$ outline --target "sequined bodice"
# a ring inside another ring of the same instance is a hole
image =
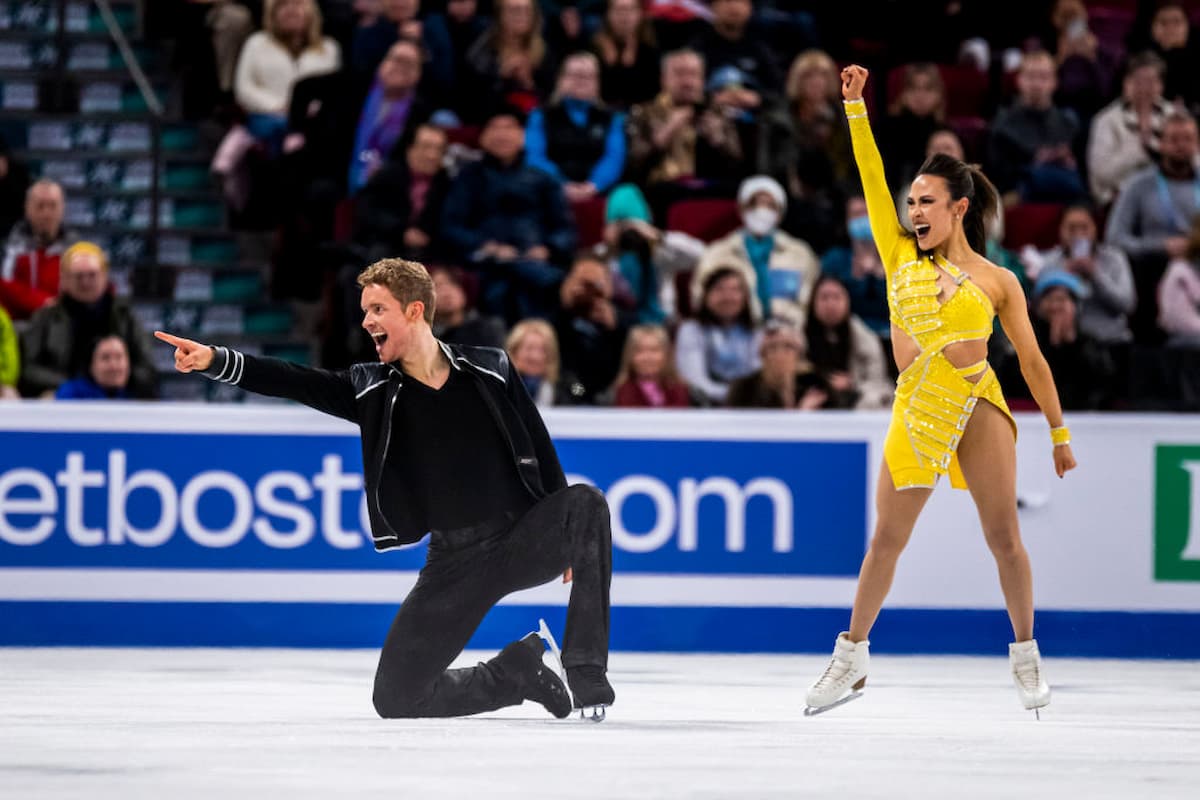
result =
[[[969,276],[949,261],[939,258],[936,263],[928,255],[901,264],[888,276],[889,304],[892,322],[908,333],[922,350],[954,341],[985,339],[991,334],[994,311],[991,301],[983,291],[970,280]],[[946,301],[939,301],[939,267],[953,279],[957,287]]]

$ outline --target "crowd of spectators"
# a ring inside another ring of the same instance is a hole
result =
[[[221,120],[227,130],[213,161],[235,227],[272,232],[271,291],[277,299],[317,302],[323,310],[321,361],[332,368],[372,355],[357,326],[356,271],[385,254],[428,264],[438,286],[437,333],[449,342],[506,346],[538,404],[607,404],[660,407],[723,405],[807,409],[888,407],[894,374],[883,267],[873,244],[840,101],[839,66],[856,61],[872,69],[868,103],[898,210],[922,161],[937,151],[980,163],[1003,194],[1004,209],[990,227],[987,256],[1018,274],[1067,409],[1200,407],[1194,384],[1172,376],[1200,364],[1200,6],[1177,0],[1085,0],[847,4],[759,0],[169,0],[181,12],[162,28],[192,60],[182,72],[186,114]],[[151,394],[141,332],[124,330],[121,302],[82,290],[78,271],[104,273],[103,255],[81,250],[61,223],[61,189],[39,180],[5,245],[0,302],[21,327],[21,393],[52,394],[69,379],[83,380],[93,395]],[[997,329],[990,355],[1015,406],[1032,403],[1003,332]],[[117,390],[101,365],[118,359],[103,337],[118,332],[129,375]],[[13,372],[5,322],[0,316],[0,384]],[[68,344],[53,338],[66,325]]]

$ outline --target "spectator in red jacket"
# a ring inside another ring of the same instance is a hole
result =
[[[40,180],[31,185],[26,195],[25,218],[14,225],[5,242],[3,261],[0,265],[0,303],[14,319],[24,320],[56,297],[59,289],[61,255],[79,237],[64,227],[65,201],[61,186],[52,180]]]

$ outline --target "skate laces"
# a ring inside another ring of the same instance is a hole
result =
[[[844,679],[850,672],[853,666],[851,661],[840,657],[836,650],[831,660],[825,671],[817,681],[814,688],[819,689],[823,689],[836,684]]]
[[[1014,666],[1014,671],[1023,688],[1032,691],[1037,690],[1040,685],[1040,665],[1039,660],[1035,658],[1019,661]]]

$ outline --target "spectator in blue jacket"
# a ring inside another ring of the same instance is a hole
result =
[[[607,109],[600,101],[600,65],[596,55],[581,51],[566,58],[560,70],[555,95],[550,103],[531,112],[526,127],[526,162],[545,171],[564,182],[564,191],[568,200],[578,202],[606,192],[618,181],[624,169],[625,155],[624,114]]]
[[[557,308],[557,291],[577,245],[574,224],[560,182],[544,171],[523,162],[524,134],[520,112],[504,105],[491,113],[479,135],[484,158],[463,168],[451,188],[444,207],[442,234],[448,246],[463,264],[472,266],[480,273],[481,291],[480,305],[483,311],[503,316],[510,325],[529,316],[547,317]]]
[[[61,384],[55,392],[55,399],[87,400],[94,399],[126,399],[130,397],[128,386],[131,373],[129,352],[126,343],[119,335],[111,334],[96,339],[93,345],[91,359],[86,373]]]

